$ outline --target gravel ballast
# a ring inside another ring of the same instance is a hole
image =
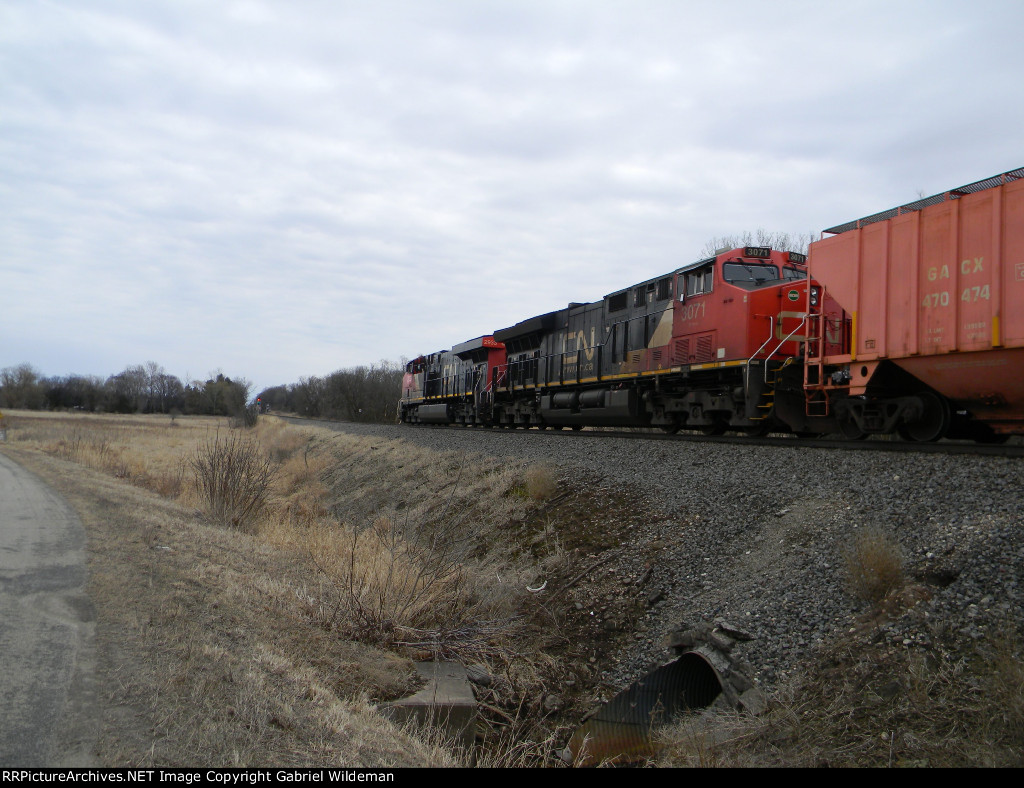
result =
[[[640,492],[646,508],[658,515],[639,525],[603,568],[625,587],[642,586],[647,613],[629,624],[633,634],[601,678],[619,688],[667,657],[666,636],[681,625],[723,619],[755,636],[740,647],[762,686],[770,690],[794,675],[825,643],[856,630],[869,608],[848,591],[844,558],[858,532],[871,528],[889,534],[898,542],[908,583],[915,591],[872,637],[884,646],[926,649],[939,634],[968,645],[1024,622],[1024,531],[1018,503],[1024,484],[1024,459],[981,456],[834,450],[808,446],[778,447],[528,432],[348,424],[323,424],[349,433],[412,441],[436,450],[485,454],[551,465],[566,485],[576,478],[601,479],[601,484]]]

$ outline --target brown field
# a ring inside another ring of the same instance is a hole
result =
[[[95,607],[95,677],[82,705],[85,739],[72,743],[96,766],[375,766],[558,765],[555,752],[598,697],[608,693],[599,676],[634,633],[597,630],[585,614],[574,618],[572,600],[607,596],[612,589],[589,569],[609,558],[634,525],[658,515],[620,486],[611,491],[596,480],[559,479],[551,469],[483,457],[441,454],[398,441],[357,437],[264,417],[254,431],[231,430],[225,419],[7,412],[4,451],[58,489],[79,513],[88,533],[89,593]],[[881,536],[848,557],[851,593],[881,596],[849,643],[835,642],[757,718],[713,713],[663,731],[664,748],[654,766],[879,766],[901,757],[894,765],[1020,765],[1024,756],[1024,671],[1013,634],[970,657],[949,653],[926,661],[856,645],[887,619],[893,591],[902,584],[899,557]],[[407,694],[414,686],[410,659],[451,657],[485,666],[494,681],[479,691],[483,747],[473,758],[432,733],[397,728],[377,712],[378,703]],[[203,461],[219,452],[258,499],[253,507],[220,506],[202,491]],[[545,601],[525,590],[544,579],[565,590]],[[623,621],[640,616],[644,601],[627,595],[620,602]],[[265,463],[266,477],[247,475],[240,459],[250,447],[253,466]]]
[[[359,440],[317,428],[301,429],[267,417],[251,435],[230,430],[225,419],[74,415],[6,411],[7,452],[58,489],[79,512],[88,532],[89,592],[96,608],[98,687],[95,753],[100,766],[203,765],[217,766],[291,765],[440,766],[466,764],[466,758],[435,737],[398,729],[375,710],[376,702],[400,697],[414,688],[410,657],[449,656],[484,662],[522,684],[536,680],[530,659],[511,662],[510,646],[522,626],[521,597],[543,561],[524,561],[509,550],[486,549],[495,529],[536,503],[513,489],[524,484],[522,468],[458,457],[416,456],[417,450],[387,442]],[[274,467],[265,507],[253,520],[224,525],[211,519],[195,487],[194,459],[212,445],[235,437],[254,442]]]

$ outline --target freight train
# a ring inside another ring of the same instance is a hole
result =
[[[838,433],[852,439],[893,432],[912,442],[961,437],[990,443],[1024,431],[1024,167],[826,230],[806,255],[756,246],[729,249],[588,303],[574,303],[444,350],[415,358],[406,365],[399,407],[400,422],[514,428],[651,427],[670,432],[687,429],[711,435],[733,430],[754,436],[778,431],[804,436]]]

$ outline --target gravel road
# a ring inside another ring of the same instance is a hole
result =
[[[474,452],[552,464],[564,480],[582,470],[608,484],[641,489],[646,503],[663,515],[640,527],[607,568],[624,585],[642,581],[649,604],[642,620],[632,622],[634,643],[625,648],[603,678],[620,687],[666,656],[665,635],[682,624],[722,617],[756,636],[741,655],[754,666],[761,684],[770,689],[797,671],[819,646],[854,627],[866,608],[847,591],[844,557],[859,529],[878,528],[898,539],[906,575],[924,601],[889,621],[881,636],[896,647],[927,648],[940,631],[967,644],[1024,621],[1024,528],[1019,504],[1024,482],[1024,460],[981,456],[845,451],[804,446],[774,447],[587,437],[550,433],[346,424],[330,425],[347,432],[408,440],[439,450]],[[613,605],[613,593],[596,605]]]
[[[87,687],[92,668],[92,609],[85,592],[85,532],[75,512],[44,483],[8,458],[0,454],[0,696],[0,767],[89,766],[88,727],[80,715],[87,703]]]

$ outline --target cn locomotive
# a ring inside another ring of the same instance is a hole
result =
[[[993,441],[1024,432],[1024,169],[1019,169],[829,229],[804,254],[753,246],[732,248],[588,303],[575,303],[407,363],[399,407],[400,422],[515,428],[651,427],[666,431],[697,430],[706,434],[790,432],[802,436],[837,433],[852,439],[894,432],[911,441],[933,441],[945,437]]]

